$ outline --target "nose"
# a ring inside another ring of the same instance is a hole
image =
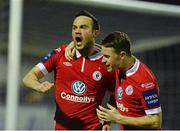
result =
[[[75,31],[76,34],[81,34],[81,32],[80,28],[76,28]]]
[[[101,62],[104,63],[106,63],[105,58],[103,57]]]
[[[75,32],[76,35],[80,35],[81,33],[78,31]]]

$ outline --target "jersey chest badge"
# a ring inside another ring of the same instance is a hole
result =
[[[81,81],[79,80],[77,80],[73,82],[72,85],[72,89],[73,93],[77,94],[78,95],[82,95],[86,92],[87,88],[85,84]]]
[[[120,100],[122,100],[123,91],[121,86],[119,86],[117,90],[117,98]]]
[[[125,91],[127,95],[131,95],[132,94],[134,90],[132,85],[128,85],[125,90]]]
[[[100,71],[94,71],[92,75],[92,76],[95,81],[97,81],[101,80],[102,76],[102,75]]]

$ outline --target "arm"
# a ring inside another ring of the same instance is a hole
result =
[[[75,51],[76,50],[75,47],[73,40],[65,49],[65,55],[66,59],[70,61],[74,59]]]
[[[120,124],[130,126],[135,128],[150,129],[156,129],[161,128],[161,124],[162,114],[160,113],[158,114],[148,115],[140,117],[132,117],[124,116],[119,113],[117,109],[108,104],[109,105],[107,105],[109,109],[104,108],[101,106],[100,105],[98,110],[97,108],[97,114],[100,120],[107,121],[111,121],[111,122]]]
[[[34,67],[27,73],[23,79],[23,81],[24,85],[39,92],[42,92],[43,93],[51,89],[54,85],[54,84],[47,81],[45,81],[41,83],[40,80],[40,79],[44,77],[44,75],[40,70],[39,68],[35,66],[36,67]]]

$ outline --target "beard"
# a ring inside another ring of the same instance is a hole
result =
[[[80,48],[77,47],[77,50],[84,56],[89,56],[94,48],[94,43],[93,42],[90,42],[82,44]]]

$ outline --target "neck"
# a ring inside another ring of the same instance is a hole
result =
[[[94,47],[94,44],[90,45],[92,44],[88,44],[91,46],[88,46],[84,49],[79,51],[81,54],[82,55],[85,57],[91,56],[92,55],[96,53],[96,51]]]
[[[88,57],[94,54],[96,51],[94,49],[90,51],[85,50],[81,50],[78,52],[80,52],[82,56],[87,57]]]
[[[131,55],[131,56],[126,58],[127,60],[126,61],[124,70],[126,71],[132,68],[135,63],[135,57]]]

